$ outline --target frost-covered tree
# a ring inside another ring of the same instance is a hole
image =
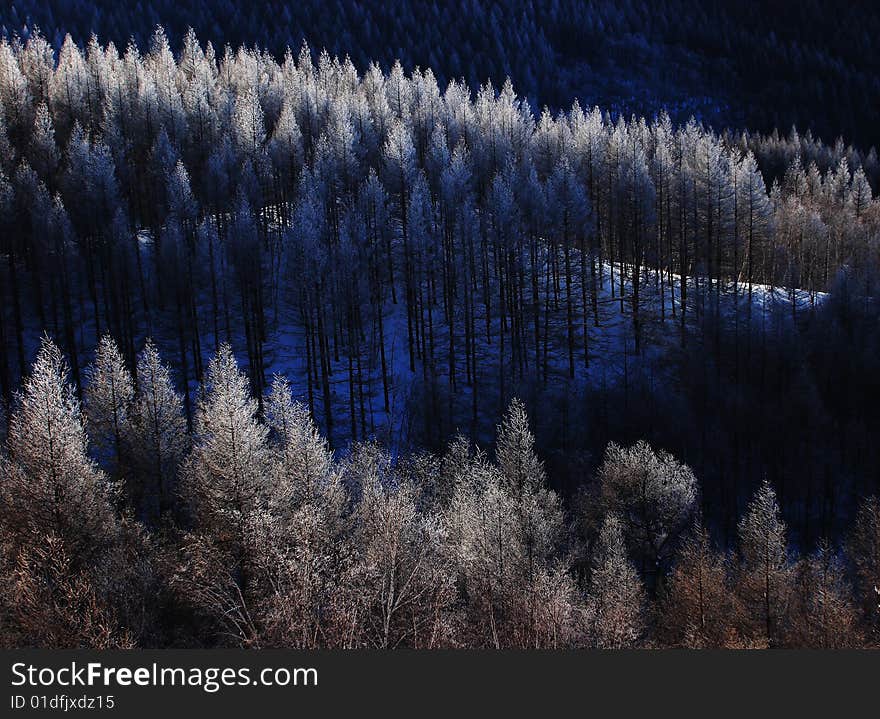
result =
[[[269,426],[273,473],[269,511],[263,519],[263,574],[272,577],[273,590],[265,601],[264,640],[274,645],[313,648],[321,646],[354,646],[359,637],[351,623],[360,621],[357,561],[350,535],[349,500],[343,484],[343,473],[334,461],[326,441],[319,433],[303,405],[292,400],[290,387],[286,379],[276,376],[265,404]]]
[[[524,404],[515,397],[498,428],[496,453],[502,496],[492,501],[510,503],[507,511],[511,512],[510,549],[517,553],[511,567],[518,575],[516,579],[525,595],[525,604],[517,609],[522,613],[519,620],[526,623],[526,635],[518,639],[526,645],[541,646],[551,645],[571,630],[569,622],[575,602],[569,579],[566,575],[568,558],[563,547],[565,536],[562,508],[556,494],[546,488],[546,478],[543,465],[537,456]],[[553,586],[555,591],[545,596],[543,605],[539,597]],[[551,614],[541,616],[543,607]]]
[[[28,156],[31,165],[41,178],[51,186],[54,184],[56,172],[60,163],[61,157],[56,143],[54,130],[49,110],[44,103],[37,107]]]
[[[834,649],[858,647],[861,643],[860,619],[858,609],[852,597],[852,591],[846,576],[846,570],[841,558],[826,541],[822,540],[813,554],[800,560],[793,570],[792,601],[785,630],[786,642],[790,647]]]
[[[132,404],[135,394],[133,381],[115,341],[108,333],[101,338],[96,350],[94,362],[85,370],[84,406],[89,437],[108,470],[118,471],[120,465],[126,461],[123,455],[123,439],[128,432]]]
[[[361,619],[364,644],[388,649],[403,645],[427,648],[446,645],[452,637],[449,616],[454,600],[454,576],[442,524],[436,515],[420,513],[417,506],[417,487],[391,474],[389,458],[375,446],[359,445],[346,465],[346,475],[356,484],[359,499],[354,509],[354,540],[359,556],[358,574],[362,586],[365,616]]]
[[[172,582],[186,602],[210,621],[219,636],[232,636],[237,644],[259,647],[263,631],[262,614],[258,609],[269,596],[267,567],[276,565],[277,526],[269,512],[271,465],[267,427],[257,419],[258,404],[251,395],[249,381],[240,371],[230,346],[223,344],[209,364],[195,420],[192,449],[180,469],[180,493],[193,517],[196,529],[184,537],[181,560]]]
[[[223,344],[208,366],[203,397],[200,401],[196,415],[192,450],[182,470],[181,489],[201,530],[212,535],[222,544],[230,545],[237,554],[246,553],[250,545],[248,534],[252,515],[264,509],[267,501],[269,477],[268,429],[257,419],[257,401],[251,397],[248,380],[241,372],[230,347]]]
[[[97,551],[115,529],[112,503],[113,494],[110,483],[89,457],[80,406],[73,388],[69,383],[67,365],[59,349],[49,338],[44,336],[30,375],[23,386],[19,401],[9,421],[8,440],[8,457],[2,458],[2,482],[4,523],[23,538],[28,534],[53,534],[62,539],[70,550],[87,554]]]
[[[445,529],[466,599],[465,622],[467,642],[479,646],[510,647],[553,647],[572,643],[577,632],[576,616],[580,606],[569,571],[570,562],[564,550],[560,552],[564,531],[561,509],[556,496],[536,483],[543,471],[534,455],[527,420],[521,403],[515,401],[510,412],[499,429],[499,442],[506,471],[492,464],[482,452],[475,452],[466,441],[460,439],[452,444],[443,462],[444,481],[452,484],[451,498],[443,513]],[[526,474],[532,471],[540,472],[536,477]]]
[[[78,401],[67,379],[67,367],[59,349],[45,337],[10,422],[6,455],[0,456],[0,580],[10,591],[4,592],[0,604],[6,641],[14,645],[92,648],[127,647],[156,627],[149,596],[155,594],[152,547],[136,524],[114,514],[114,487],[88,456],[86,435]]]
[[[584,239],[588,230],[587,222],[590,214],[590,209],[585,191],[572,168],[566,156],[555,166],[547,182],[547,195],[552,200],[548,206],[552,213],[552,227],[563,249],[563,257],[565,284],[565,296],[569,378],[574,379],[575,373],[575,294],[574,280],[576,268],[572,262],[573,248],[579,248],[583,254],[585,248]],[[586,313],[586,307],[581,307],[579,312]],[[584,353],[586,357],[586,343]]]
[[[58,62],[50,82],[50,108],[65,138],[76,121],[82,124],[87,123],[89,110],[89,84],[87,80],[88,69],[80,49],[71,36],[67,33],[58,55]]]
[[[281,189],[282,197],[286,197],[288,192],[295,187],[297,174],[303,162],[304,154],[301,131],[296,120],[295,110],[290,102],[285,102],[268,144],[268,149]]]
[[[769,482],[765,481],[755,493],[744,516],[738,525],[739,545],[739,565],[737,569],[736,590],[745,608],[745,629],[755,641],[759,641],[768,646],[775,646],[780,640],[791,592],[792,570],[789,560],[785,524],[780,517],[776,495]]]
[[[849,193],[848,202],[851,207],[856,219],[861,219],[863,214],[871,204],[873,197],[872,189],[863,169],[859,167],[853,175]]]
[[[663,586],[659,604],[659,635],[662,641],[671,645],[695,648],[738,646],[739,641],[735,631],[733,619],[737,610],[728,581],[726,559],[714,546],[707,530],[699,523],[695,523],[683,539],[676,555],[674,567]]]
[[[243,153],[253,156],[259,151],[265,141],[265,131],[263,113],[258,94],[256,88],[251,87],[241,96],[236,99],[232,123],[233,130],[239,147]]]
[[[267,422],[272,432],[277,465],[274,471],[276,476],[272,490],[281,512],[291,511],[305,503],[314,501],[338,482],[337,469],[326,439],[322,437],[304,405],[292,399],[289,380],[277,374],[273,379],[271,390],[265,402]]]
[[[178,160],[173,169],[166,180],[166,191],[168,211],[185,230],[190,232],[194,231],[199,207],[191,189],[190,177],[182,161]]]
[[[643,635],[645,624],[644,614],[646,599],[644,590],[635,568],[628,559],[620,521],[615,515],[609,514],[603,523],[591,563],[591,571],[587,588],[586,609],[585,613],[588,642],[598,648],[625,648],[637,645]]]
[[[78,562],[77,558],[56,534],[37,538],[21,550],[11,571],[1,575],[7,590],[0,602],[4,618],[4,646],[25,646],[49,649],[127,649],[136,646],[135,636],[120,624],[118,614],[102,594],[94,576]]]
[[[33,99],[27,79],[23,73],[18,61],[13,46],[4,38],[0,43],[0,102],[3,106],[7,129],[11,139],[17,142],[25,141],[28,136],[33,120]],[[21,49],[19,44],[16,49]]]
[[[162,362],[154,342],[148,339],[138,359],[137,370],[137,393],[132,407],[127,446],[128,453],[131,458],[131,469],[139,477],[144,498],[149,504],[151,514],[162,515],[169,511],[173,504],[178,468],[188,444],[182,397],[175,391],[169,369]]]
[[[692,519],[698,500],[698,483],[691,469],[664,451],[655,451],[643,440],[628,448],[612,443],[607,447],[603,463],[599,470],[602,502],[607,511],[615,514],[620,520],[625,537],[631,549],[639,559],[642,572],[656,575],[671,552],[676,538]]]
[[[529,422],[524,403],[519,398],[513,398],[501,423],[498,427],[496,451],[496,458],[507,488],[511,495],[519,497],[528,492],[534,492],[544,488],[546,481],[544,468],[534,449],[535,438],[530,429]]]
[[[735,256],[737,277],[744,276],[748,287],[748,316],[751,317],[753,286],[771,227],[772,213],[763,178],[753,155],[749,153],[736,166],[735,185],[737,194],[736,198]]]

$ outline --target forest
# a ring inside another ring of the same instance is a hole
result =
[[[30,36],[0,41],[0,436],[1,641],[7,646],[498,647],[875,647],[880,639],[880,455],[878,451],[880,211],[877,152],[811,134],[717,130],[696,120],[631,116],[579,104],[537,113],[510,83],[440,82],[430,69],[362,64],[303,47],[279,57],[256,47],[216,47],[188,31],[176,51],[160,27],[145,48]]]
[[[135,3],[112,0],[10,0],[0,11],[0,36],[27,38],[39,30],[58,51],[68,33],[83,48],[94,34],[122,50],[133,40],[142,51],[148,50],[155,25],[163,25],[174,48],[179,47],[189,27],[217,49],[257,44],[281,60],[286,50],[306,42],[316,51],[349,58],[362,70],[375,60],[385,72],[399,59],[407,72],[430,67],[443,88],[451,79],[462,79],[473,89],[490,80],[499,88],[508,76],[537,112],[545,104],[554,110],[568,108],[575,97],[585,106],[599,105],[618,114],[654,116],[664,109],[676,122],[684,122],[692,115],[719,128],[727,126],[769,133],[794,127],[832,142],[840,136],[862,146],[880,145],[880,135],[872,102],[880,90],[880,64],[874,43],[880,32],[880,8],[870,0],[848,0],[845,4],[818,0],[704,0],[698,4],[685,0],[498,0],[434,1],[289,0],[141,0]]]

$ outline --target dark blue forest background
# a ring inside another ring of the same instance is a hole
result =
[[[0,10],[0,34],[26,38],[38,28],[57,49],[68,32],[81,45],[94,33],[122,49],[132,40],[146,51],[155,25],[162,24],[173,47],[178,47],[188,27],[216,47],[258,44],[280,58],[289,46],[295,53],[303,41],[338,56],[348,55],[361,69],[376,60],[385,70],[398,58],[406,69],[431,67],[443,87],[452,78],[464,78],[474,89],[490,78],[497,88],[509,75],[518,91],[535,105],[567,109],[576,96],[583,104],[650,117],[664,107],[673,119],[683,121],[692,115],[716,128],[745,128],[759,132],[808,130],[831,145],[839,136],[865,150],[880,143],[876,101],[880,91],[880,57],[871,43],[880,33],[880,4],[866,0],[847,2],[764,0],[668,0],[604,2],[502,0],[498,1],[432,2],[337,0],[250,0],[142,0],[136,3],[113,0],[14,0]]]

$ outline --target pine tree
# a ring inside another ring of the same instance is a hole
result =
[[[776,495],[769,482],[765,481],[757,491],[750,503],[746,514],[739,523],[739,565],[737,573],[737,592],[747,612],[745,629],[754,639],[772,647],[779,643],[790,596],[792,575],[788,557],[785,523],[780,518]]]
[[[661,641],[672,646],[699,648],[736,646],[739,642],[733,627],[733,618],[738,610],[732,602],[733,596],[728,582],[725,558],[713,546],[708,531],[699,523],[695,523],[683,540],[676,556],[674,568],[663,586],[659,604],[659,633]]]
[[[44,337],[30,374],[24,384],[18,404],[9,421],[8,447],[9,457],[2,460],[2,482],[4,523],[21,536],[31,533],[57,535],[69,550],[87,555],[97,551],[116,529],[111,502],[114,494],[107,479],[88,456],[87,443],[80,407],[72,386],[68,382],[68,369],[59,349],[48,337]]]
[[[861,644],[858,610],[852,598],[852,591],[845,576],[845,568],[841,559],[823,539],[813,554],[800,560],[794,569],[792,605],[785,632],[788,645],[792,647],[829,649],[852,648]]]
[[[85,369],[84,407],[89,435],[107,471],[116,472],[124,462],[123,451],[123,439],[129,430],[131,407],[134,397],[134,388],[132,378],[114,340],[108,333],[101,338],[96,350],[94,363]]]
[[[171,509],[175,491],[178,468],[188,444],[182,397],[174,389],[169,370],[162,362],[157,349],[152,341],[148,338],[138,359],[137,370],[137,393],[132,409],[127,448],[132,460],[132,469],[140,479],[142,491],[150,516],[161,516]]]
[[[603,523],[591,564],[591,573],[587,588],[587,604],[586,613],[588,641],[597,648],[624,648],[636,646],[642,637],[644,626],[645,593],[636,571],[627,557],[620,520],[615,515],[608,515]]]
[[[267,438],[268,430],[257,418],[257,401],[251,397],[248,380],[240,371],[229,345],[223,344],[209,363],[203,397],[199,402],[194,429],[194,446],[182,470],[182,491],[202,531],[210,534],[223,544],[229,544],[239,556],[247,551],[249,522],[253,515],[266,507],[269,474]]]

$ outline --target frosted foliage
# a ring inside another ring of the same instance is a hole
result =
[[[623,539],[621,521],[614,515],[610,515],[604,520],[593,559],[587,593],[587,606],[586,613],[589,635],[592,643],[598,648],[623,648],[635,645],[641,636],[644,628],[643,610],[645,597],[641,582],[635,569],[628,559]]]
[[[607,447],[604,460],[599,472],[602,500],[605,507],[619,517],[627,540],[636,553],[644,555],[646,561],[658,562],[667,552],[669,540],[684,528],[694,511],[698,496],[698,483],[691,469],[664,451],[655,451],[645,442],[641,441],[628,448],[612,443]]]
[[[84,395],[85,403],[85,412],[88,423],[89,436],[103,454],[118,455],[121,450],[122,441],[129,428],[131,405],[134,399],[134,390],[133,381],[115,342],[109,335],[105,335],[100,341],[96,351],[94,363],[87,368],[85,375],[86,383]]]
[[[338,478],[331,451],[315,425],[305,405],[292,399],[289,383],[284,377],[276,376],[273,380],[271,390],[265,405],[269,425],[275,437],[276,457],[275,486],[271,489],[281,503],[289,503],[294,507],[311,500],[336,482]]]
[[[738,525],[740,564],[739,591],[742,599],[751,613],[755,627],[754,633],[771,646],[779,641],[782,620],[790,597],[791,569],[788,559],[786,527],[779,515],[779,508],[773,488],[765,481],[756,492],[745,515]]]
[[[52,532],[67,539],[90,538],[94,541],[111,530],[110,488],[104,475],[87,455],[87,439],[83,425],[80,405],[68,380],[68,367],[58,347],[48,338],[44,338],[29,376],[23,386],[19,403],[10,419],[8,442],[9,457],[2,460],[2,484],[8,522],[19,525],[23,523],[37,531]]]
[[[162,362],[155,345],[148,339],[138,359],[138,388],[131,425],[130,448],[137,470],[153,488],[158,495],[160,505],[167,507],[171,499],[170,491],[176,479],[178,466],[188,445],[182,398],[175,390],[169,370]]]
[[[208,366],[204,398],[199,403],[194,430],[194,445],[185,467],[183,489],[200,521],[208,525],[216,523],[241,534],[248,514],[262,507],[266,499],[269,458],[267,447],[268,428],[257,420],[257,402],[251,397],[248,380],[240,371],[228,345],[222,345]]]
[[[513,399],[498,430],[496,454],[499,467],[506,481],[514,492],[519,494],[528,491],[532,491],[544,486],[546,479],[544,469],[534,450],[534,437],[529,428],[529,423],[524,404],[518,399]]]

